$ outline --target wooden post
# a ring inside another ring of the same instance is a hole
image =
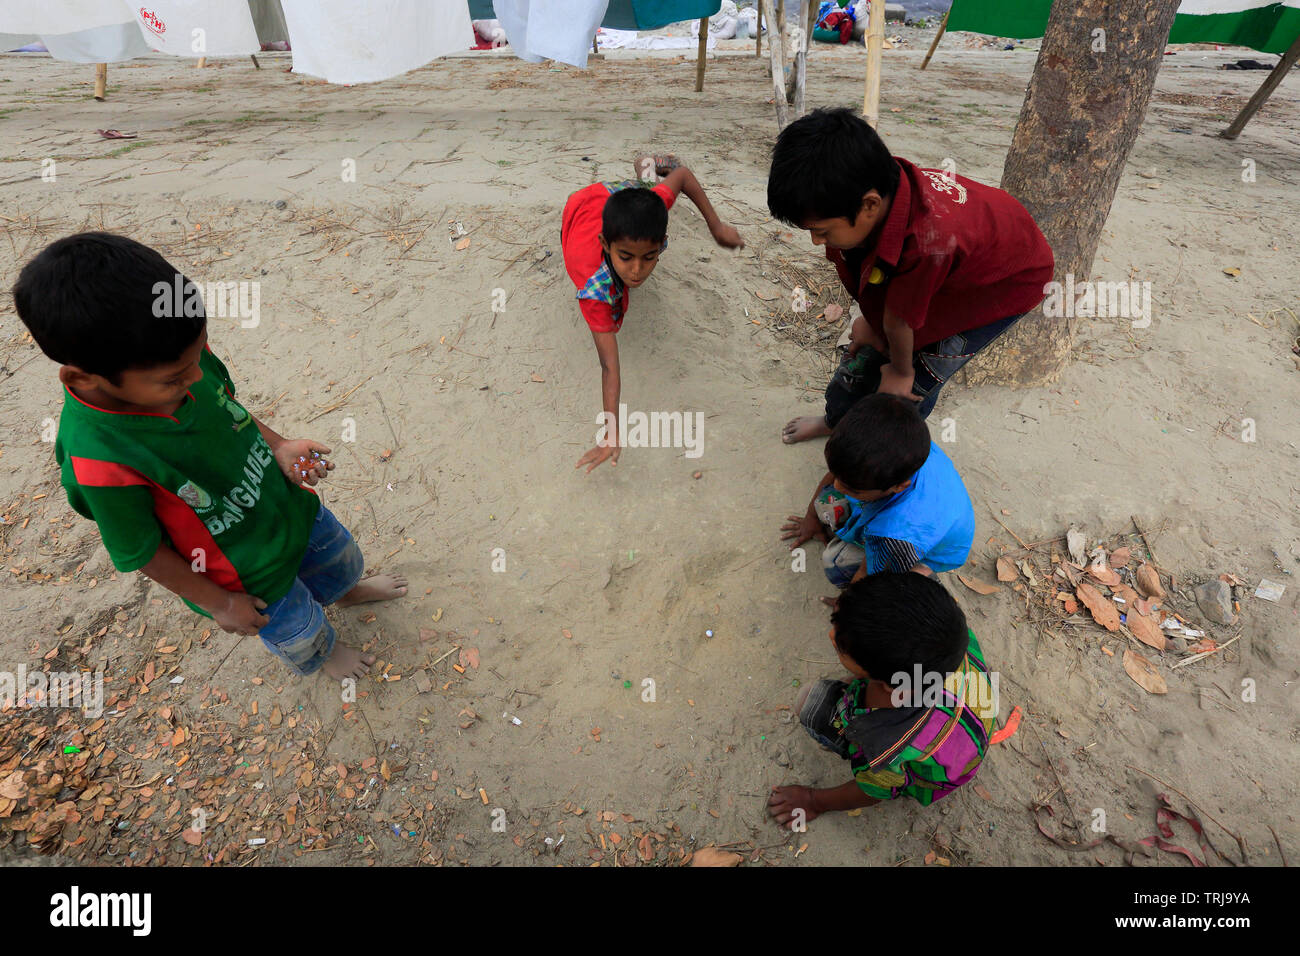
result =
[[[106,97],[107,63],[100,63],[96,65],[96,75],[94,91],[94,99],[98,101],[104,101]]]
[[[761,5],[756,8],[756,57],[761,57],[762,45],[762,12]]]
[[[598,35],[593,33],[593,37],[592,50],[593,54],[599,54],[598,43]]]
[[[926,68],[936,50],[941,38],[945,34],[949,12],[945,12],[941,25],[920,67],[921,71]]]
[[[704,79],[707,49],[709,17],[700,18],[699,25],[699,35],[695,92],[702,92]]]
[[[882,55],[885,19],[885,0],[871,0],[869,26],[866,38],[867,63],[864,95],[863,116],[873,129],[878,125]]]
[[[798,24],[806,24],[806,38],[797,35],[791,39],[792,51],[795,57],[795,65],[785,83],[787,103],[794,104],[796,97],[796,85],[802,81],[798,75],[800,51],[806,56],[811,38],[812,31],[816,21],[817,5],[811,3],[805,4],[801,1],[797,17]],[[795,111],[795,118],[803,114],[799,111]]]
[[[1300,58],[1300,36],[1290,47],[1228,128],[1218,134],[1223,138],[1230,140],[1236,139],[1249,121]]]
[[[777,116],[778,130],[783,130],[789,121],[789,116],[784,77],[783,37],[780,28],[781,22],[773,10],[773,0],[761,0],[768,22],[769,35],[768,40],[774,95],[774,104]]]
[[[196,69],[201,69],[206,67],[206,56],[201,56],[196,64]]]
[[[809,18],[810,0],[800,0],[799,21],[796,46],[794,68],[792,72],[794,83],[792,107],[793,106],[792,116],[796,120],[804,115],[806,76],[806,64],[811,32],[807,26]],[[812,8],[814,14],[816,8]]]

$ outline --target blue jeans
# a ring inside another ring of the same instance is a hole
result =
[[[1024,315],[1015,315],[947,338],[913,352],[914,377],[913,393],[922,397],[917,407],[922,419],[926,418],[936,403],[942,386],[967,362],[994,341]],[[826,389],[826,423],[832,429],[848,410],[861,398],[879,390],[881,368],[890,360],[868,344],[864,345],[855,356],[849,356],[845,346],[840,363]]]
[[[359,548],[348,531],[322,503],[316,516],[298,574],[288,594],[269,605],[263,612],[271,620],[258,633],[266,647],[296,673],[306,675],[319,669],[332,652],[336,638],[335,630],[326,618],[323,606],[335,602],[355,587],[360,580],[364,569],[364,560]]]

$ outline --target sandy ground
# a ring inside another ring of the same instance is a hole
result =
[[[218,633],[140,577],[115,575],[93,527],[68,509],[41,424],[61,406],[53,370],[0,299],[0,505],[3,509],[0,659],[9,670],[48,658],[107,669],[110,713],[92,732],[78,714],[40,744],[49,754],[78,730],[120,752],[103,790],[64,831],[66,859],[91,850],[130,862],[416,862],[615,864],[677,862],[696,845],[729,844],[759,865],[953,864],[1123,865],[1115,845],[1068,853],[1038,833],[1031,807],[1043,802],[1046,828],[1076,842],[1099,808],[1123,841],[1153,834],[1157,793],[1175,787],[1248,844],[1251,863],[1280,862],[1270,830],[1298,858],[1296,693],[1299,542],[1295,338],[1299,79],[1290,76],[1236,144],[1215,138],[1264,75],[1213,69],[1247,52],[1184,52],[1168,58],[1101,243],[1095,278],[1151,281],[1155,320],[1144,330],[1123,319],[1083,319],[1074,358],[1055,386],[1026,390],[949,387],[929,422],[956,428],[949,449],[975,501],[978,533],[967,573],[989,580],[1000,549],[1056,537],[1074,522],[1094,540],[1127,544],[1137,515],[1161,565],[1187,584],[1224,572],[1289,584],[1280,604],[1242,596],[1241,624],[1210,633],[1240,639],[1215,657],[1165,673],[1169,694],[1148,695],[1120,667],[1125,639],[1082,621],[1032,626],[1021,594],[977,595],[949,580],[1002,683],[1003,709],[1023,708],[1021,732],[989,753],[978,783],[927,811],[907,801],[820,819],[792,838],[765,821],[764,795],[775,783],[841,784],[848,773],[790,721],[798,685],[834,673],[816,549],[807,574],[794,573],[777,531],[785,514],[802,510],[822,469],[820,443],[783,447],[780,425],[819,407],[834,337],[781,309],[792,270],[813,277],[814,309],[845,298],[816,250],[765,213],[766,158],[775,133],[765,62],[739,53],[710,60],[706,92],[694,95],[691,58],[613,54],[584,72],[492,55],[456,57],[378,86],[335,88],[285,72],[289,55],[218,61],[204,71],[163,57],[110,68],[109,102],[90,99],[91,68],[20,54],[1,59],[3,282],[48,241],[79,229],[111,229],[154,245],[196,281],[260,281],[261,324],[213,318],[211,342],[231,367],[244,403],[282,432],[332,442],[338,467],[324,494],[377,568],[400,570],[413,580],[408,600],[334,614],[344,641],[370,644],[402,679],[367,683],[348,709],[325,679],[288,676],[256,642]],[[632,153],[647,143],[679,152],[750,245],[739,256],[717,248],[687,200],[672,211],[669,253],[634,302],[619,342],[630,407],[704,413],[704,454],[640,448],[585,478],[572,465],[594,439],[600,373],[557,247],[564,198],[593,180],[626,178]],[[887,52],[881,128],[892,150],[914,161],[997,183],[1035,53],[966,50],[948,42],[924,74],[917,47]],[[861,105],[861,52],[816,47],[809,72],[811,105]],[[195,806],[212,813],[241,803],[194,847],[179,834]],[[0,769],[29,742],[0,728]],[[1214,844],[1236,857],[1234,840],[1206,819]],[[0,823],[5,857],[30,856]],[[139,133],[131,142],[101,141],[98,127]],[[104,825],[91,818],[122,773]],[[471,242],[457,251],[449,219],[461,222]],[[55,158],[57,181],[40,181],[42,159]],[[424,667],[434,687],[421,695],[412,681]]]

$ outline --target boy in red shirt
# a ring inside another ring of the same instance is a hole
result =
[[[587,473],[609,458],[616,466],[621,450],[617,443],[620,387],[620,365],[616,337],[628,308],[628,291],[646,282],[667,244],[667,212],[681,191],[699,208],[714,239],[725,248],[741,248],[745,244],[735,229],[720,220],[694,175],[673,156],[645,156],[634,162],[638,174],[646,176],[652,168],[665,179],[651,188],[639,182],[595,183],[571,195],[563,211],[561,242],[566,269],[576,288],[580,310],[592,333],[602,370],[602,394],[606,437],[582,456],[576,467],[587,465]]]
[[[1026,209],[1006,191],[937,170],[922,169],[890,153],[874,130],[849,109],[817,110],[789,125],[778,137],[769,174],[768,203],[773,217],[809,232],[813,244],[821,245],[863,313],[852,324],[849,343],[826,390],[826,415],[799,417],[786,424],[782,441],[792,443],[827,434],[860,397],[879,391],[915,400],[923,418],[930,413],[946,380],[1042,300],[1055,267],[1052,250]]]

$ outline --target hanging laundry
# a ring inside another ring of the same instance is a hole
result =
[[[351,84],[381,81],[418,68],[439,57],[471,48],[475,41],[466,0],[431,3],[426,0],[280,0],[292,43],[295,72],[324,78],[331,83]]]
[[[585,69],[594,36],[605,15],[609,0],[494,0],[493,5],[496,14],[516,55],[530,63],[549,58]]]
[[[167,54],[192,57],[244,55],[259,52],[260,45],[247,2],[232,3],[227,0],[152,0],[146,4],[131,7],[146,40],[156,49]]]

